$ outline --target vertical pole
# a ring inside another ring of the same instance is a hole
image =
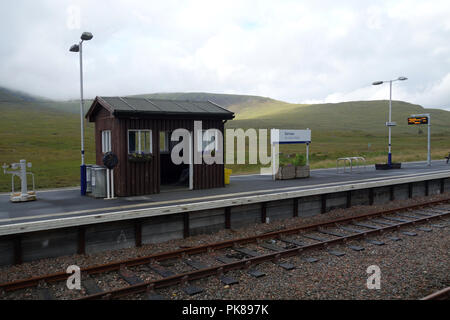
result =
[[[271,154],[272,160],[272,179],[274,180],[276,179],[276,175],[277,171],[278,161],[276,164],[275,158],[276,160],[275,151],[276,153],[275,143],[272,142],[272,150]]]
[[[83,75],[82,52],[82,45],[83,41],[81,41],[79,45],[80,61],[80,115],[81,137],[81,158],[80,175],[80,179],[81,195],[86,195],[86,172],[85,161],[84,138],[84,112],[83,89]]]
[[[392,163],[391,144],[391,126],[389,125],[388,127],[389,140],[388,143],[388,167],[391,167]],[[390,91],[389,110],[389,123],[390,124],[392,120],[391,112],[392,106],[392,79],[390,82]]]
[[[27,184],[26,165],[26,160],[20,160],[20,170],[21,188],[21,194],[22,196],[26,196],[28,192],[27,189]]]
[[[112,198],[110,196],[110,169],[106,169],[106,176],[107,192],[107,199],[108,199]]]
[[[114,169],[111,169],[111,198],[114,198]]]
[[[427,160],[428,166],[431,166],[431,137],[430,139],[431,133],[431,118],[429,113],[428,115],[428,151]]]
[[[306,146],[306,165],[310,166],[309,165],[309,143],[307,143]]]

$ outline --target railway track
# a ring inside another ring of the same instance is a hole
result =
[[[303,255],[307,261],[314,263],[314,259],[306,256],[308,251],[325,247],[331,255],[340,256],[346,253],[332,249],[333,245],[359,239],[370,245],[384,245],[383,241],[374,240],[370,237],[407,226],[416,225],[433,220],[448,217],[450,213],[450,206],[442,204],[450,199],[436,201],[360,215],[356,217],[336,219],[332,221],[272,232],[250,237],[236,239],[166,252],[81,269],[82,277],[82,285],[87,295],[79,295],[76,299],[114,299],[140,293],[144,293],[146,299],[162,299],[155,290],[176,285],[182,285],[185,292],[191,296],[203,290],[191,284],[193,280],[215,276],[225,285],[234,285],[239,282],[231,276],[227,275],[229,271],[242,269],[255,277],[265,276],[257,268],[258,264],[265,262],[273,262],[282,269],[291,270],[296,267],[284,260],[290,256]],[[0,288],[6,296],[14,291],[35,287],[45,287],[37,289],[41,299],[51,299],[55,296],[45,285],[60,282],[64,283],[70,275],[62,272],[0,284]],[[106,281],[102,278],[113,273],[122,282],[122,288],[110,289],[99,284]],[[446,227],[446,224],[433,224],[432,228],[416,227],[423,232]],[[348,245],[348,250],[364,251],[364,246]],[[417,232],[405,231],[404,236],[416,236]],[[396,241],[400,238],[390,237],[390,241]]]
[[[450,287],[448,287],[433,293],[427,296],[422,298],[421,300],[450,300]]]

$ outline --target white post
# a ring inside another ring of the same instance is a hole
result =
[[[115,198],[114,193],[114,169],[111,169],[111,199],[114,199]]]
[[[106,176],[107,192],[107,198],[105,199],[110,199],[110,169],[106,169]]]
[[[309,143],[307,143],[306,146],[306,165],[310,166],[309,165]]]
[[[28,191],[27,190],[27,185],[26,166],[26,160],[20,160],[20,171],[21,187],[21,191],[22,195],[27,195]]]
[[[388,130],[389,134],[388,149],[388,164],[390,168],[392,162],[391,145],[391,126],[390,124],[392,120],[391,114],[392,104],[392,79],[390,82],[390,92],[389,111],[389,123]]]
[[[276,155],[275,157],[276,150],[275,143],[272,143],[272,149],[271,154],[272,162],[271,160],[272,168],[272,179],[275,180],[276,180],[276,170],[278,166],[278,161],[276,164]]]

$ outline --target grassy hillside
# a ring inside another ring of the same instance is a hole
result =
[[[28,103],[19,104],[2,102],[0,106],[2,117],[0,117],[0,164],[18,162],[21,158],[32,162],[33,166],[31,172],[35,173],[38,187],[44,188],[77,185],[79,177],[80,153],[80,132],[79,115],[69,113]],[[91,164],[94,160],[94,148],[93,125],[89,124],[86,131],[86,144],[87,162]],[[11,175],[5,175],[0,171],[0,191],[10,191]],[[20,186],[18,177],[16,179],[16,186]]]
[[[388,101],[351,102],[335,104],[301,105],[288,103],[267,98],[253,96],[200,93],[175,93],[144,95],[148,97],[196,100],[211,100],[236,112],[236,120],[226,122],[227,128],[311,128],[313,141],[310,149],[312,168],[333,167],[337,157],[362,155],[366,157],[369,163],[384,162],[387,156],[387,130],[384,124],[387,116]],[[79,101],[53,101],[6,89],[0,88],[0,110],[2,114],[0,118],[0,165],[25,159],[34,163],[31,171],[36,174],[38,188],[44,188],[77,185],[79,181],[80,149]],[[450,150],[450,112],[441,110],[424,109],[420,106],[395,101],[393,105],[393,120],[398,122],[399,126],[393,129],[393,156],[395,161],[413,161],[426,159],[426,126],[406,126],[406,119],[409,114],[428,112],[432,113],[432,159],[442,159]],[[86,163],[94,163],[94,147],[93,124],[86,124]],[[258,165],[227,165],[236,173],[258,172]],[[9,191],[11,177],[0,172],[0,191]],[[280,151],[289,153],[304,152],[304,146],[292,145],[283,145]],[[85,105],[87,110],[91,102],[87,101]]]
[[[250,104],[243,107],[230,106],[229,110],[242,110],[237,115],[234,121],[230,122],[229,127],[280,128],[309,128],[315,131],[331,130],[338,131],[361,131],[373,133],[382,133],[387,131],[385,124],[388,119],[388,101],[357,101],[332,104],[298,105],[281,102],[266,102],[258,104]],[[407,126],[407,119],[411,114],[428,113],[432,114],[433,133],[445,133],[450,135],[450,112],[439,109],[426,109],[421,106],[399,101],[392,101],[392,120],[397,122],[397,126],[393,129],[395,133],[409,134],[418,132],[419,126]],[[426,127],[420,126],[423,131]]]
[[[136,95],[132,97],[139,97],[161,99],[185,100],[200,101],[211,101],[223,107],[227,108],[234,105],[238,106],[256,103],[257,104],[275,101],[275,100],[268,98],[264,97],[247,95],[225,94],[210,93],[198,92],[190,92],[186,93],[156,93],[152,94]]]
[[[219,94],[214,93],[192,92],[187,93],[159,93],[136,95],[132,95],[132,97],[139,97],[161,99],[186,100],[211,101],[223,107],[227,108],[234,105],[234,109],[254,104],[258,105],[277,101],[269,98],[247,95]],[[46,108],[78,114],[80,111],[80,104],[79,100],[56,101],[41,97],[34,96],[18,91],[11,90],[6,88],[0,87],[0,107],[2,102],[17,103],[22,105],[26,105],[26,103],[32,102],[31,108]],[[85,110],[86,112],[92,103],[93,99],[85,99]]]
[[[41,98],[34,96],[28,94],[23,92],[9,89],[8,88],[0,87],[0,102],[16,102],[33,101],[37,101],[41,100]]]
[[[14,106],[31,108],[32,109],[46,109],[44,112],[48,112],[47,108],[51,110],[61,111],[79,114],[80,110],[80,104],[79,100],[65,101],[57,101],[49,99],[44,97],[40,97],[32,95],[22,92],[0,87],[0,108],[7,105],[10,107]],[[93,100],[85,100],[85,108],[88,109]]]
[[[312,132],[312,142],[310,150],[312,168],[333,167],[337,158],[351,156],[364,156],[370,164],[386,162],[388,138],[385,123],[388,119],[388,107],[389,101],[360,101],[331,104],[314,104],[310,105],[292,104],[279,101],[269,101],[260,103],[252,103],[230,106],[229,110],[236,111],[236,118],[226,124],[226,128],[278,128],[301,129],[311,128]],[[450,112],[439,109],[426,109],[420,106],[400,101],[393,101],[392,108],[392,120],[397,122],[397,126],[393,128],[392,135],[393,157],[394,161],[414,161],[425,160],[427,156],[427,126],[407,126],[407,119],[411,114],[430,113],[432,117],[432,159],[441,159],[450,152]],[[236,173],[258,172],[258,165],[228,165]],[[287,153],[304,153],[306,148],[302,145],[282,145],[279,151]]]

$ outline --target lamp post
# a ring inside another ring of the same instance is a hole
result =
[[[82,49],[83,41],[87,41],[92,39],[93,37],[92,33],[88,32],[84,32],[81,36],[81,41],[77,44],[72,45],[70,49],[71,52],[79,52],[80,68],[80,112],[81,134],[81,156],[80,177],[81,195],[86,195],[86,169],[85,162],[84,139],[84,112],[83,89],[83,76],[82,53]]]
[[[379,81],[373,82],[373,85],[381,85],[381,84],[389,82],[390,86],[390,90],[389,109],[389,120],[390,121],[386,122],[386,126],[388,126],[388,132],[389,136],[388,145],[388,168],[392,168],[392,163],[391,142],[391,127],[396,125],[396,123],[392,121],[392,82],[399,81],[403,81],[408,79],[405,77],[399,77],[399,78],[391,80],[383,81]]]

